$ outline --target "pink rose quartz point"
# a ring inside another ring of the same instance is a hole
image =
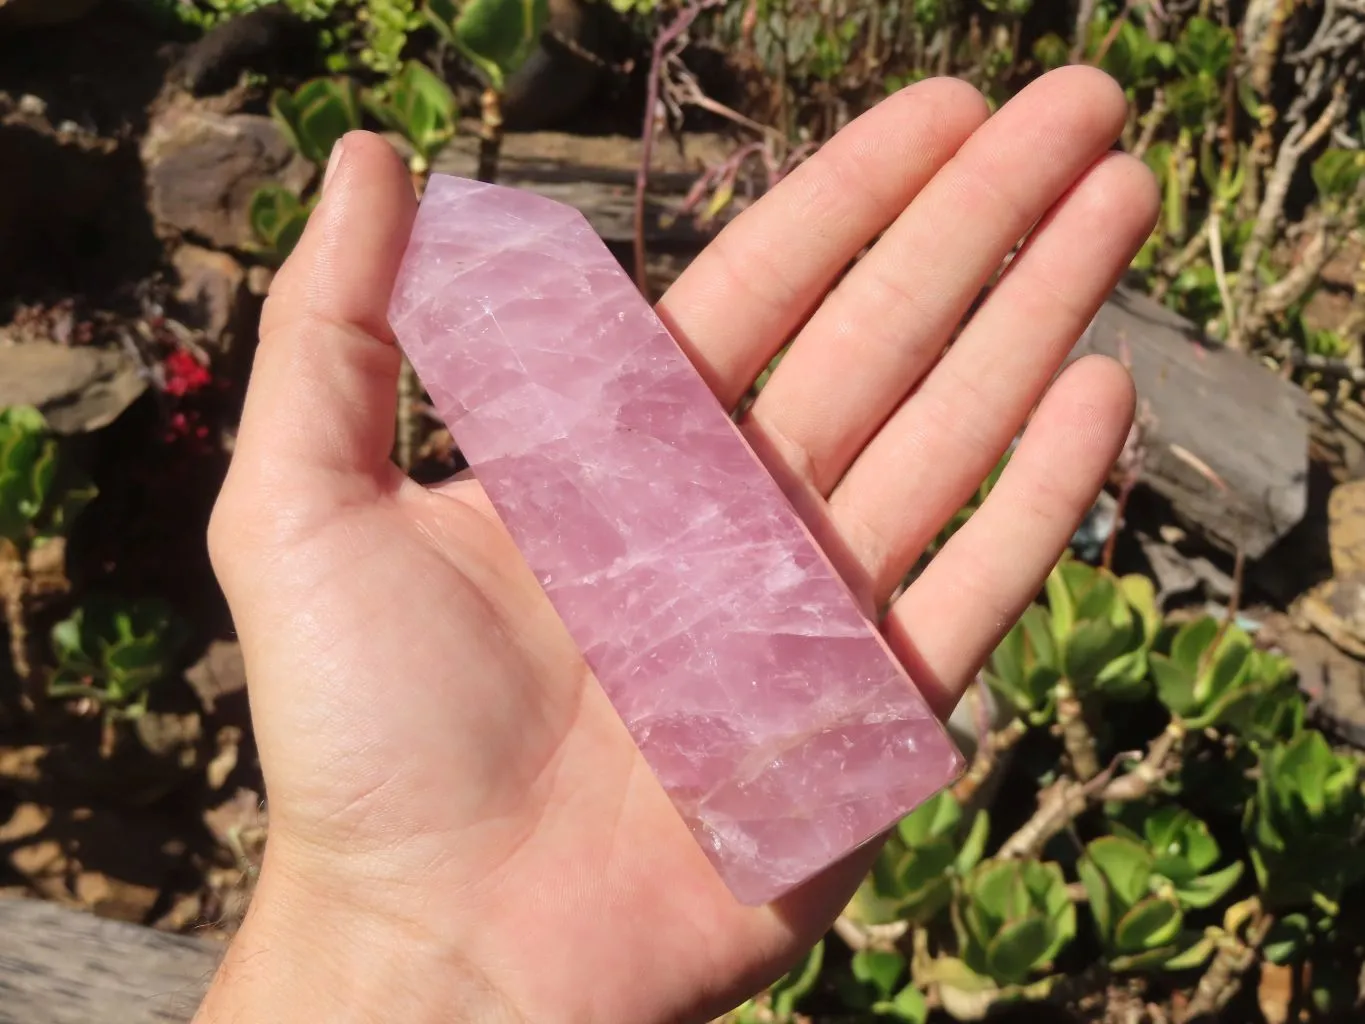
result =
[[[507,528],[665,791],[736,899],[754,905],[773,900],[882,832],[961,774],[963,757],[785,497],[672,337],[580,212],[534,193],[433,174],[423,197],[388,312],[396,336]]]

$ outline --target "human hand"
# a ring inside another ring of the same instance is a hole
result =
[[[270,812],[270,839],[252,907],[201,1010],[201,1022],[275,1020],[677,1021],[710,1019],[774,979],[830,925],[877,852],[865,847],[785,899],[758,909],[736,903],[672,808],[473,479],[425,489],[390,462],[399,362],[384,313],[416,207],[404,166],[381,139],[349,134],[302,240],[271,288],[235,455],[210,528],[210,551],[239,629]],[[1152,178],[1138,160],[1108,151],[1125,118],[1122,92],[1098,71],[1071,67],[1046,75],[991,117],[974,89],[947,78],[915,84],[856,121],[724,231],[660,301],[660,314],[723,403],[733,408],[784,342],[795,341],[742,425],[763,460],[797,497],[868,609],[882,607],[919,553],[985,476],[1032,412],[1027,432],[993,494],[885,615],[888,640],[942,716],[1036,591],[1099,489],[1132,421],[1133,393],[1126,372],[1107,359],[1085,358],[1048,383],[1152,226],[1158,203]],[[958,323],[1009,250],[1037,223],[1030,240],[942,357]],[[840,279],[851,260],[880,233],[878,243]]]

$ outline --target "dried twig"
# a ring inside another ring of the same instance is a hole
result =
[[[645,201],[655,136],[661,102],[661,82],[664,68],[668,61],[677,55],[686,44],[688,30],[703,11],[721,5],[725,0],[701,0],[680,10],[674,18],[657,36],[653,45],[647,81],[645,110],[640,161],[636,174],[634,204],[634,256],[636,284],[643,295],[649,297],[646,263],[645,230]]]
[[[1273,169],[1266,185],[1252,233],[1242,251],[1234,293],[1235,325],[1230,325],[1228,344],[1235,349],[1244,350],[1251,339],[1247,327],[1255,322],[1257,267],[1264,253],[1273,240],[1292,180],[1304,156],[1321,141],[1349,107],[1350,94],[1338,80],[1329,101],[1311,126],[1302,111],[1289,130],[1276,156]],[[1291,108],[1291,115],[1302,105],[1297,101]]]

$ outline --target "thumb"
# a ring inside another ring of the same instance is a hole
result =
[[[401,361],[385,313],[415,215],[416,197],[405,165],[390,145],[372,132],[350,132],[338,144],[321,198],[299,242],[273,282],[262,313],[259,344],[249,381],[228,487],[249,481],[277,500],[292,496],[329,505],[393,480],[395,470],[389,458],[393,442],[397,378]]]

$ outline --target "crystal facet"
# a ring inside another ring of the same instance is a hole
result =
[[[453,436],[658,780],[736,898],[751,905],[771,901],[875,836],[954,779],[963,767],[960,753],[734,423],[586,220],[574,209],[526,191],[433,174],[424,195],[389,309],[390,324]]]

